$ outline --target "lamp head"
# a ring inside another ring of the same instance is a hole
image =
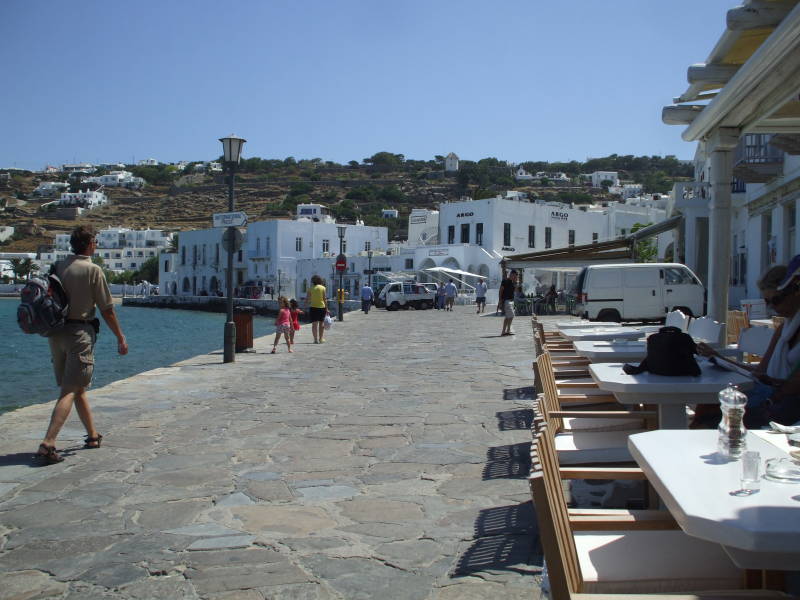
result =
[[[346,226],[343,225],[337,225],[338,237],[341,239],[345,238]]]
[[[246,140],[235,135],[231,134],[230,136],[224,137],[219,140],[223,146],[224,163],[233,163],[238,164],[240,160],[243,146]]]

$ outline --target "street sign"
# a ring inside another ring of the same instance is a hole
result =
[[[346,258],[344,254],[338,254],[335,265],[336,270],[341,272],[345,271],[347,267]]]
[[[247,215],[243,212],[229,212],[227,213],[217,213],[213,214],[213,227],[240,227],[246,225],[247,221]]]
[[[236,252],[241,248],[243,241],[243,236],[240,230],[233,228],[234,229],[227,228],[223,234],[222,238],[223,246],[227,252],[231,253]]]
[[[363,272],[363,274],[367,275],[371,275],[375,274],[375,270],[373,269],[365,269]]]

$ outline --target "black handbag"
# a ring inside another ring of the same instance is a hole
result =
[[[649,336],[647,340],[647,353],[645,358],[638,366],[629,364],[623,366],[624,373],[635,374],[647,371],[658,375],[675,376],[697,376],[701,375],[701,370],[695,359],[696,345],[692,337],[678,328],[669,326],[660,328],[658,332]]]

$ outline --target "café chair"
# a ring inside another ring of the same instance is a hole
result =
[[[679,328],[681,331],[686,332],[689,326],[691,318],[683,313],[683,312],[677,309],[667,313],[665,320],[665,326],[671,326]]]
[[[703,317],[694,319],[690,322],[687,332],[690,336],[694,338],[696,342],[705,342],[712,346],[719,346],[722,342],[722,324],[708,317]]]
[[[727,344],[735,344],[740,337],[742,331],[750,327],[749,319],[745,311],[729,310],[727,313]]]
[[[561,367],[582,368],[587,366],[590,362],[587,358],[574,354],[570,354],[564,351],[555,351],[546,349],[542,342],[538,333],[534,333],[533,340],[535,357],[545,352],[550,352],[553,359],[553,367]]]
[[[767,327],[751,327],[741,331],[736,348],[742,359],[748,362],[758,362],[765,354],[772,340],[775,330]]]
[[[620,598],[663,598],[655,594],[691,594],[679,598],[707,598],[738,597],[745,584],[744,572],[735,565],[719,545],[686,535],[666,520],[654,520],[650,528],[646,519],[637,519],[635,515],[616,517],[569,515],[562,485],[562,473],[554,467],[555,461],[547,457],[546,435],[543,430],[535,437],[536,459],[532,464],[529,481],[548,573],[550,596],[553,600],[590,600],[592,594],[601,594],[603,598],[614,599],[613,594],[621,594]],[[746,598],[786,598],[782,593],[754,589]],[[703,596],[705,590],[712,594]]]

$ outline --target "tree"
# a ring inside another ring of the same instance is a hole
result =
[[[159,279],[159,266],[158,257],[151,257],[145,261],[136,273],[134,274],[134,278],[139,281],[147,281],[154,284],[157,284]]]
[[[377,153],[370,157],[363,159],[364,163],[372,166],[374,170],[384,172],[401,170],[405,159],[404,155],[400,154],[396,154],[389,152],[383,151]]]
[[[657,258],[657,244],[653,238],[648,238],[635,242],[635,253],[637,262],[655,262]],[[631,229],[631,234],[653,224],[651,223],[643,224],[641,223],[635,223]]]
[[[179,251],[179,234],[175,233],[172,237],[168,246],[167,252],[177,254]]]
[[[611,180],[605,179],[600,182],[601,187],[606,191],[613,185],[613,181]]]
[[[29,258],[11,258],[10,261],[11,267],[15,277],[15,281],[22,279],[29,279],[31,274],[38,271],[38,266]]]

